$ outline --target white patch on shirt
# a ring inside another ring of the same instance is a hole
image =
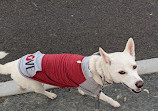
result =
[[[82,63],[81,60],[78,60],[77,63]]]

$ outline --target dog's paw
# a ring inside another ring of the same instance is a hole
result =
[[[44,95],[45,95],[51,99],[54,99],[58,96],[56,94],[51,92],[45,91]]]
[[[21,86],[19,86],[19,88],[22,92],[23,91],[25,90],[26,89]]]
[[[85,94],[82,90],[78,89],[78,92],[82,95],[84,96]]]
[[[113,103],[111,105],[114,107],[120,107],[121,106],[117,101],[113,101]]]
[[[54,99],[58,96],[56,94],[52,93],[53,94],[49,95],[50,100],[51,99]]]

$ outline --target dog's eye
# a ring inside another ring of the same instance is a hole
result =
[[[126,72],[124,71],[119,71],[119,74],[126,74]]]
[[[134,67],[133,65],[133,69],[136,69],[137,68],[136,64]]]

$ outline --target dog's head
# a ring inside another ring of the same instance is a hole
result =
[[[103,60],[103,66],[104,64],[106,68],[104,69],[103,67],[103,70],[107,70],[108,67],[108,71],[109,72],[105,71],[107,75],[113,82],[118,83],[122,83],[129,87],[131,89],[135,92],[141,92],[141,88],[143,85],[143,81],[138,74],[137,69],[137,65],[135,59],[135,49],[134,42],[132,38],[130,38],[127,43],[124,51],[122,52],[117,52],[108,54],[100,48],[99,49],[100,54]]]

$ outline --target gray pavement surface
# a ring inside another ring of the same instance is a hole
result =
[[[98,50],[100,46],[107,52],[123,51],[126,43],[129,37],[133,37],[136,45],[136,59],[138,60],[158,57],[158,0],[0,0],[0,49],[10,53],[6,58],[0,61],[3,64],[7,62],[12,61],[28,53],[32,53],[38,50],[44,53],[72,53],[86,55],[90,55]],[[88,96],[83,96],[79,95],[76,89],[70,88],[59,89],[53,89],[49,91],[55,92],[59,96],[55,100],[51,100],[41,94],[31,93],[0,98],[0,111],[94,111],[94,99]],[[144,91],[142,93],[136,94],[130,91],[125,87],[120,84],[115,84],[107,87],[103,90],[107,95],[115,99],[119,94],[120,98],[117,100],[123,105],[119,108],[114,108],[105,102],[101,102],[101,111],[158,111],[158,74],[153,74],[151,75],[146,75],[142,76],[145,82],[144,88],[150,90],[149,94]],[[11,80],[9,76],[0,75],[0,82]],[[123,102],[125,96],[128,100]]]

